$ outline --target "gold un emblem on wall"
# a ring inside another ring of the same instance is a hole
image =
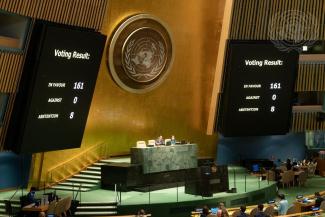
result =
[[[143,93],[151,90],[156,87],[164,81],[167,75],[173,59],[172,42],[169,32],[163,23],[153,16],[146,14],[140,14],[131,17],[122,22],[115,31],[108,50],[108,63],[111,74],[114,80],[119,86],[128,91],[136,93]]]

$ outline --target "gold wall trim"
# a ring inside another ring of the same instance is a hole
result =
[[[233,0],[227,0],[225,4],[223,19],[222,26],[221,34],[219,42],[219,46],[218,53],[217,62],[214,75],[214,80],[212,93],[210,105],[209,112],[207,127],[207,135],[212,135],[214,132],[214,128],[217,115],[216,113],[217,109],[217,104],[219,96],[220,88],[222,80],[223,71],[224,63],[226,52],[226,46],[230,28],[233,6]]]

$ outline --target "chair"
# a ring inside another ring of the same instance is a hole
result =
[[[65,198],[64,198],[60,200],[59,200],[56,205],[54,213],[56,217],[62,217],[62,213],[65,217],[66,216],[65,211]]]
[[[317,162],[313,163],[311,163],[307,166],[308,176],[314,176],[315,174],[315,173],[317,166]]]
[[[267,170],[266,173],[266,180],[273,181],[275,181],[275,172],[272,170]]]
[[[136,146],[138,148],[145,148],[146,146],[146,145],[145,141],[137,141]]]
[[[71,214],[70,209],[72,200],[72,196],[68,196],[70,197],[65,198],[65,212],[64,213],[66,217],[66,213],[69,212],[69,214]]]
[[[312,169],[311,173],[312,171],[312,176],[316,175],[315,174],[315,172],[317,167],[317,163],[316,161],[313,165]]]
[[[233,212],[231,216],[234,217],[235,217],[239,216],[241,212],[239,211],[241,210],[237,210]]]
[[[283,189],[286,184],[289,188],[291,184],[291,183],[294,179],[294,173],[292,177],[292,173],[288,171],[285,171],[282,175],[281,179],[279,180],[282,184]]]
[[[298,176],[297,181],[299,185],[300,186],[304,186],[307,180],[307,173],[303,171],[301,171]]]
[[[325,209],[325,200],[323,201],[322,201],[320,205],[320,209],[324,211]]]
[[[14,216],[13,211],[13,210],[12,206],[11,201],[7,200],[4,201],[5,205],[5,213],[10,217]]]
[[[270,205],[271,206],[266,207],[264,211],[264,213],[268,216],[274,216],[274,206]]]
[[[278,167],[278,169],[284,172],[287,171],[287,167],[284,165],[282,165]]]
[[[168,145],[171,145],[171,139],[165,139],[164,144],[166,145],[170,144]]]
[[[30,204],[28,197],[25,195],[23,196],[21,196],[20,199],[20,205],[22,209],[23,207]]]
[[[252,209],[249,214],[250,217],[254,217],[258,212],[258,208],[256,207]]]
[[[55,210],[57,202],[55,201],[56,200],[52,201],[49,205],[47,212],[47,214],[55,214]]]
[[[286,215],[294,214],[298,212],[297,207],[295,205],[291,205],[293,206],[290,206],[286,213]]]
[[[293,187],[295,184],[295,172],[292,170],[288,170],[285,172],[289,173],[290,180],[290,184],[291,182]]]
[[[152,147],[155,146],[155,140],[148,140],[148,146]]]

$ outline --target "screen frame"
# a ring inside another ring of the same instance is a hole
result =
[[[220,91],[218,97],[218,105],[217,103],[218,108],[216,112],[217,116],[214,128],[216,133],[221,133],[225,137],[238,137],[255,136],[278,135],[283,135],[289,132],[292,122],[292,108],[294,95],[294,91],[297,75],[299,64],[299,54],[295,51],[290,51],[296,56],[292,58],[294,58],[297,63],[293,68],[292,77],[292,85],[290,89],[291,95],[291,101],[288,105],[286,111],[287,109],[287,124],[288,128],[287,132],[283,133],[269,134],[265,134],[261,133],[256,135],[230,135],[226,132],[231,128],[230,123],[225,120],[229,120],[229,116],[231,116],[231,112],[225,112],[229,110],[229,97],[225,96],[230,94],[231,88],[231,82],[225,82],[230,81],[233,75],[232,74],[234,66],[230,65],[233,51],[230,47],[233,45],[259,45],[276,46],[269,40],[238,40],[228,39],[227,41],[225,58],[224,63],[224,67],[221,81],[220,86]],[[225,92],[228,91],[228,93]]]

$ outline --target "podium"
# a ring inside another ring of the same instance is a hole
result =
[[[187,176],[187,178],[185,182],[185,193],[187,194],[198,195],[206,197],[212,197],[214,193],[227,191],[229,183],[228,178],[228,171],[226,166],[217,166],[217,172],[212,172],[210,166],[202,166],[194,170],[192,170]]]

